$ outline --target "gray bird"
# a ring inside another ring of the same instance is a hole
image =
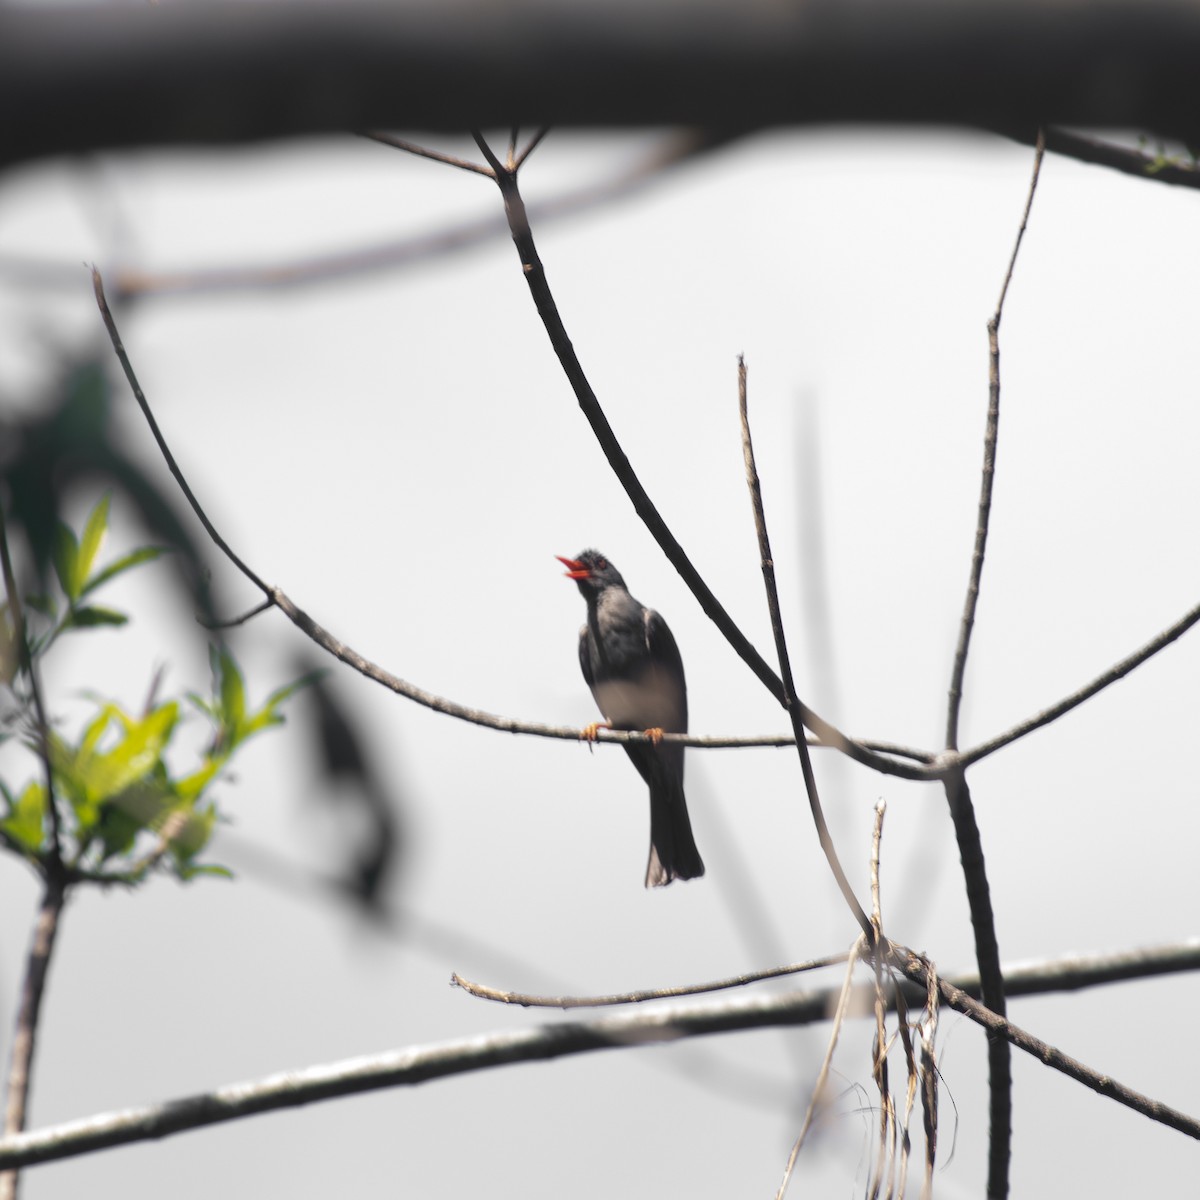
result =
[[[645,731],[653,736],[668,732],[686,733],[688,726],[686,687],[682,658],[664,618],[632,597],[617,569],[599,552],[589,548],[573,559],[557,556],[587,602],[587,621],[580,631],[579,655],[582,672],[609,728]],[[649,888],[703,875],[705,868],[695,844],[683,788],[684,746],[654,743],[627,744],[623,748],[650,789],[651,841],[645,884]]]

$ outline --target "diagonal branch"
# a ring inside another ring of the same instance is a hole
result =
[[[956,763],[963,768],[988,756],[1007,745],[1052,722],[1124,677],[1184,634],[1200,621],[1200,605],[1196,605],[1177,621],[1141,647],[1077,690],[1053,705],[1019,723],[1008,730],[956,756]]]
[[[781,704],[786,699],[783,683],[732,619],[688,557],[645,490],[617,438],[582,367],[559,312],[536,246],[515,171],[507,170],[478,131],[474,138],[496,175],[512,236],[535,307],[580,407],[616,477],[628,495],[638,515],[701,606],[739,656]],[[851,739],[801,703],[797,708],[804,725],[815,733],[822,742],[836,747],[852,759],[886,774],[913,779],[929,779],[929,773],[873,752],[860,742]]]

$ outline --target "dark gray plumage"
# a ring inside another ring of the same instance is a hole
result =
[[[559,557],[587,602],[587,621],[580,631],[579,654],[582,673],[607,723],[615,729],[686,733],[688,726],[686,685],[681,656],[664,618],[632,597],[617,569],[600,552],[588,549],[574,559]],[[645,884],[654,887],[704,875],[704,866],[693,837],[683,786],[684,746],[632,744],[623,747],[650,789],[651,841]]]

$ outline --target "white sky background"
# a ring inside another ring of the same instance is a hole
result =
[[[799,685],[807,701],[853,734],[937,748],[972,543],[987,392],[987,331],[1028,188],[1032,150],[967,134],[833,131],[761,136],[674,173],[638,197],[534,230],[561,312],[602,404],[650,494],[719,597],[768,659],[771,646],[736,427],[736,354],[747,354],[754,433]],[[452,969],[504,988],[595,993],[688,983],[845,949],[856,932],[818,851],[793,751],[688,751],[688,792],[707,877],[650,894],[642,889],[648,827],[645,789],[621,751],[497,734],[429,713],[336,666],[332,679],[405,811],[411,850],[389,899],[412,916],[409,938],[364,928],[353,911],[264,875],[249,847],[331,870],[342,835],[316,787],[301,717],[248,749],[220,796],[235,822],[210,853],[240,878],[76,898],[66,913],[43,1018],[32,1111],[35,1127],[345,1056],[564,1018],[488,1006],[446,986]],[[687,666],[694,733],[782,732],[785,718],[708,622],[639,522],[604,462],[549,349],[506,233],[485,247],[416,268],[287,292],[150,300],[122,317],[125,341],[179,462],[220,530],[253,567],[354,648],[419,686],[497,713],[579,726],[596,717],[575,658],[583,602],[552,556],[598,545],[672,625]],[[968,681],[961,743],[980,741],[1075,689],[1196,603],[1197,419],[1194,359],[1200,196],[1048,157],[1002,325],[1003,409],[992,533]],[[26,1198],[159,1196],[770,1196],[776,1186],[829,1030],[754,1033],[514,1068],[333,1102],[28,1171]],[[1004,961],[1159,943],[1196,935],[1195,633],[1095,700],[971,770]],[[56,164],[12,174],[0,194],[0,252],[159,269],[272,261],[428,231],[501,209],[488,181],[350,138],[221,154],[120,156],[91,173]],[[817,773],[844,864],[864,897],[872,806],[885,797],[884,924],[947,971],[973,966],[963,883],[941,788],[885,779],[821,753]],[[1194,1173],[1196,1146],[1016,1054],[1013,1195],[1117,1197],[1163,1191]],[[1126,1084],[1195,1114],[1200,1053],[1188,1031],[1200,984],[1177,978],[1010,1004],[1014,1021]],[[80,637],[49,678],[56,711],[87,685],[137,705],[158,662],[177,691],[206,686],[205,650],[163,567],[106,596],[136,614],[132,630]],[[874,1122],[869,1022],[842,1034],[835,1112],[801,1158],[792,1195],[853,1195],[865,1178]],[[987,1133],[983,1034],[944,1013],[940,1196],[982,1194]],[[103,336],[84,267],[70,295],[7,287],[0,298],[6,398],[30,379],[35,330],[72,344]],[[521,177],[530,202],[619,169],[648,139],[551,135]],[[0,862],[0,1009],[5,1047],[36,891],[28,871]],[[292,675],[302,637],[274,613],[231,638],[258,698]],[[126,442],[170,486],[130,395],[119,387]],[[258,597],[214,556],[219,598],[232,614]],[[139,536],[119,499],[111,553]],[[430,937],[432,921],[468,940]]]

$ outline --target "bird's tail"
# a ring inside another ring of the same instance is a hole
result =
[[[694,839],[682,783],[678,778],[660,778],[653,779],[650,787],[651,843],[645,883],[646,888],[664,886],[676,879],[689,879],[702,876],[706,871]]]

